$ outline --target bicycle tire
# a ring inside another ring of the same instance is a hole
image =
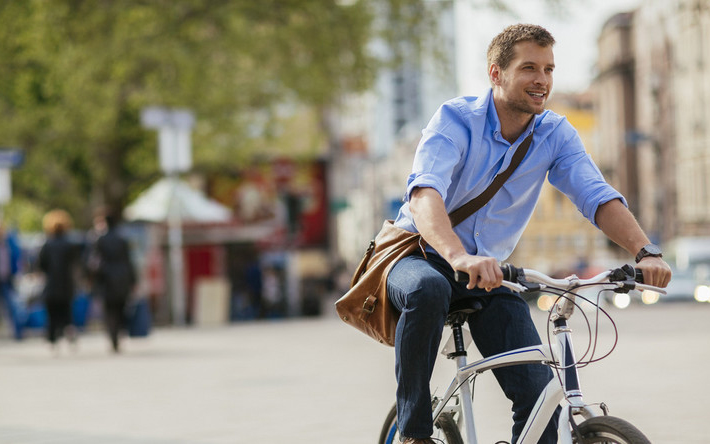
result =
[[[582,438],[580,441],[573,432],[573,442],[577,444],[610,443],[623,444],[650,444],[649,440],[643,433],[630,423],[620,418],[608,416],[591,417],[579,425],[578,430]]]
[[[435,423],[435,433],[440,434],[436,438],[446,444],[464,444],[460,432],[452,414],[447,413],[440,414]],[[390,410],[383,425],[378,442],[378,444],[399,444],[397,426],[396,404]]]

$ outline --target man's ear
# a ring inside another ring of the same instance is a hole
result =
[[[501,71],[500,67],[496,64],[491,64],[489,67],[489,79],[492,85],[500,86],[502,69]]]

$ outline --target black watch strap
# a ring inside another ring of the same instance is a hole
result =
[[[636,256],[635,260],[638,264],[644,257],[662,257],[662,252],[661,248],[654,244],[648,244],[641,248],[641,249]]]

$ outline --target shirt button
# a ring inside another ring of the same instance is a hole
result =
[[[475,235],[477,237],[481,234],[478,232],[476,232]]]

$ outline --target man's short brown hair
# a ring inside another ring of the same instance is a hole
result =
[[[554,45],[555,40],[551,34],[544,28],[540,26],[531,24],[515,24],[507,27],[491,41],[487,51],[487,65],[489,69],[492,64],[498,65],[503,70],[507,68],[515,56],[515,45],[520,42],[527,41],[532,41],[543,47]]]

